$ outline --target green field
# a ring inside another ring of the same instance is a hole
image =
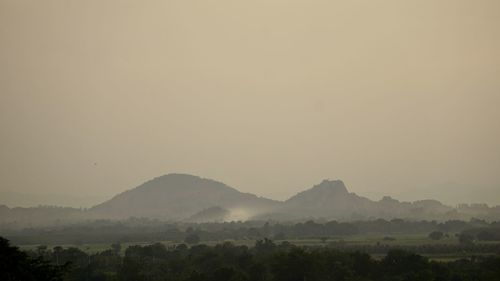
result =
[[[344,249],[354,248],[362,246],[375,246],[398,247],[414,247],[423,246],[430,247],[435,246],[458,245],[459,243],[457,238],[453,236],[447,237],[440,240],[433,240],[424,235],[396,235],[389,238],[378,235],[354,235],[343,237],[332,237],[321,239],[316,238],[308,239],[297,239],[277,240],[273,241],[278,244],[286,241],[298,246],[313,246],[340,247]],[[468,252],[446,253],[432,253],[420,253],[428,257],[433,260],[444,261],[450,261],[473,256],[492,254],[495,253],[480,253]],[[93,254],[110,249],[110,243],[97,243],[93,244],[88,244],[76,245],[72,244],[56,245],[47,245],[49,249],[55,246],[62,246],[63,248],[72,247],[76,247],[87,253]],[[183,242],[178,241],[147,241],[143,242],[138,242],[122,243],[122,255],[128,246],[139,245],[144,246],[159,242],[170,248]],[[199,243],[211,246],[225,242],[230,242],[236,245],[243,245],[251,247],[255,244],[255,240],[247,239],[249,240],[235,240],[203,241]],[[18,245],[23,250],[33,250],[40,245]],[[476,242],[477,245],[500,244],[500,242]],[[384,256],[373,252],[372,256],[376,258]]]

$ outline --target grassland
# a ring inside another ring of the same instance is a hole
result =
[[[297,239],[277,240],[273,241],[278,244],[286,241],[297,246],[320,247],[328,247],[359,250],[372,247],[385,248],[417,248],[430,249],[438,247],[456,246],[460,244],[457,238],[453,236],[448,237],[438,240],[433,240],[424,235],[397,235],[388,237],[377,235],[354,235],[343,237],[331,237],[319,239]],[[463,251],[459,252],[443,253],[433,251],[431,252],[420,252],[420,254],[428,257],[432,260],[445,261],[451,261],[472,256],[487,255],[496,253]],[[57,245],[47,245],[49,249],[56,246],[69,247],[76,247],[87,253],[93,254],[110,249],[110,243],[97,243],[93,244],[85,244],[77,245],[73,244]],[[146,241],[142,242],[122,243],[122,255],[128,246],[138,245],[144,246],[159,242],[168,247],[172,247],[182,243],[182,241]],[[236,245],[244,245],[250,247],[255,245],[255,240],[249,239],[245,240],[204,241],[199,243],[211,246],[225,242],[230,242]],[[23,250],[34,250],[40,245],[18,245]],[[476,246],[496,244],[500,246],[500,241],[498,242],[475,242]],[[371,255],[376,258],[381,257],[385,255],[374,251]]]

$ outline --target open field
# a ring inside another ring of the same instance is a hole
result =
[[[457,238],[453,236],[447,237],[440,240],[433,240],[424,235],[398,235],[387,237],[376,235],[355,235],[343,237],[331,237],[324,239],[319,239],[315,238],[309,239],[299,239],[273,240],[277,245],[286,242],[299,246],[314,247],[326,247],[337,248],[349,251],[361,250],[369,253],[375,258],[383,257],[385,254],[372,250],[380,248],[386,249],[395,248],[421,248],[423,252],[418,253],[433,260],[442,261],[450,261],[475,256],[495,254],[497,252],[477,252],[471,251],[451,252],[445,252],[441,253],[434,250],[425,253],[425,249],[432,249],[438,247],[458,246],[459,242]],[[78,248],[87,253],[93,254],[110,249],[111,242],[109,243],[99,243],[75,245],[76,244],[51,245],[47,245],[49,249],[58,246],[62,246],[63,248],[74,247]],[[181,241],[145,241],[139,242],[121,243],[122,249],[121,253],[122,255],[129,246],[137,245],[144,246],[159,242],[168,247],[172,247],[182,243]],[[243,240],[229,240],[207,241],[201,241],[200,244],[205,244],[211,246],[226,242],[230,242],[236,245],[242,245],[250,247],[254,246],[256,241],[251,239]],[[490,241],[484,242],[480,241],[473,244],[477,247],[491,245],[500,245],[500,241]],[[23,250],[34,250],[40,245],[17,245]]]

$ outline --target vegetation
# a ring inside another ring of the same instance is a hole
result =
[[[125,221],[99,221],[54,227],[24,229],[17,231],[9,231],[6,236],[17,245],[23,245],[24,253],[17,251],[29,262],[19,261],[25,267],[16,271],[16,266],[3,267],[4,274],[11,274],[1,280],[139,280],[302,280],[355,280],[359,281],[398,280],[499,280],[500,223],[477,220],[437,222],[429,221],[380,220],[347,222],[330,221],[286,223],[254,221],[223,223],[170,223],[138,218]],[[42,268],[52,274],[52,279],[11,277],[22,272],[37,272]],[[16,261],[17,257],[7,256],[1,251],[2,259]]]
[[[36,274],[38,267],[25,267],[22,272],[13,268],[4,266],[2,275],[11,277],[1,280],[57,280],[142,281],[170,280],[185,281],[238,280],[299,281],[308,280],[383,281],[392,280],[423,281],[427,280],[454,281],[476,280],[481,281],[500,280],[500,256],[482,256],[445,263],[433,261],[417,254],[398,249],[391,249],[380,260],[360,251],[343,251],[326,247],[299,247],[286,242],[277,244],[270,240],[264,239],[256,242],[253,247],[238,246],[228,242],[212,246],[202,244],[189,247],[183,244],[168,247],[160,243],[143,246],[137,245],[128,247],[122,256],[117,251],[117,244],[99,253],[88,254],[74,247],[49,249],[44,247],[23,254],[17,250],[15,255],[0,250],[1,261],[8,259],[15,263],[27,260],[44,260],[49,262],[42,262],[49,270],[52,279],[26,279],[23,274]],[[65,269],[65,273],[61,278],[61,269]]]
[[[474,236],[473,236],[469,234],[463,233],[458,235],[459,242],[462,244],[464,244],[468,245],[473,244],[474,240]]]
[[[187,235],[184,241],[188,244],[195,244],[199,243],[200,239],[198,235],[194,233],[192,233]]]
[[[66,266],[59,266],[51,264],[42,257],[38,255],[31,257],[17,248],[10,245],[8,240],[0,237],[0,280],[9,281],[56,281],[63,280],[62,276],[65,270]],[[52,255],[56,254],[54,251]]]
[[[463,239],[464,244],[475,241],[500,241],[500,222],[487,222],[480,220],[435,222],[437,221],[407,221],[399,219],[345,222],[331,221],[311,221],[292,223],[283,223],[256,221],[217,223],[170,223],[147,219],[133,218],[125,221],[113,221],[101,220],[77,224],[48,227],[28,228],[17,230],[2,230],[0,234],[8,238],[16,245],[27,245],[31,244],[56,245],[109,244],[114,242],[127,243],[134,243],[156,241],[171,241],[177,243],[183,242],[196,244],[201,241],[252,240],[267,238],[275,240],[305,240],[312,239],[325,242],[359,236],[367,236],[394,237],[404,235],[418,235],[424,237],[429,236],[427,243],[450,243],[450,237],[462,234],[472,236],[469,242]],[[389,237],[385,242],[392,242]],[[459,241],[457,236],[454,241]]]
[[[429,238],[433,239],[434,240],[439,240],[443,238],[444,236],[443,232],[439,231],[434,231],[429,234]]]

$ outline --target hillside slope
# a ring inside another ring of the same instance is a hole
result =
[[[275,207],[279,202],[259,197],[252,194],[241,192],[220,182],[195,176],[183,174],[168,174],[149,181],[133,189],[126,191],[103,203],[92,208],[89,212],[109,218],[127,218],[132,216],[176,220],[185,219],[205,209],[216,206],[250,217],[255,215],[259,212],[264,212]]]
[[[292,219],[292,220],[314,218],[345,220],[353,220],[376,219],[380,218],[389,219],[397,218],[418,219],[445,219],[452,215],[453,208],[446,206],[435,200],[424,200],[413,202],[401,202],[386,196],[381,201],[374,201],[356,194],[348,191],[344,183],[339,180],[325,180],[320,183],[305,191],[298,193],[287,200],[273,213],[263,217],[281,220]]]

